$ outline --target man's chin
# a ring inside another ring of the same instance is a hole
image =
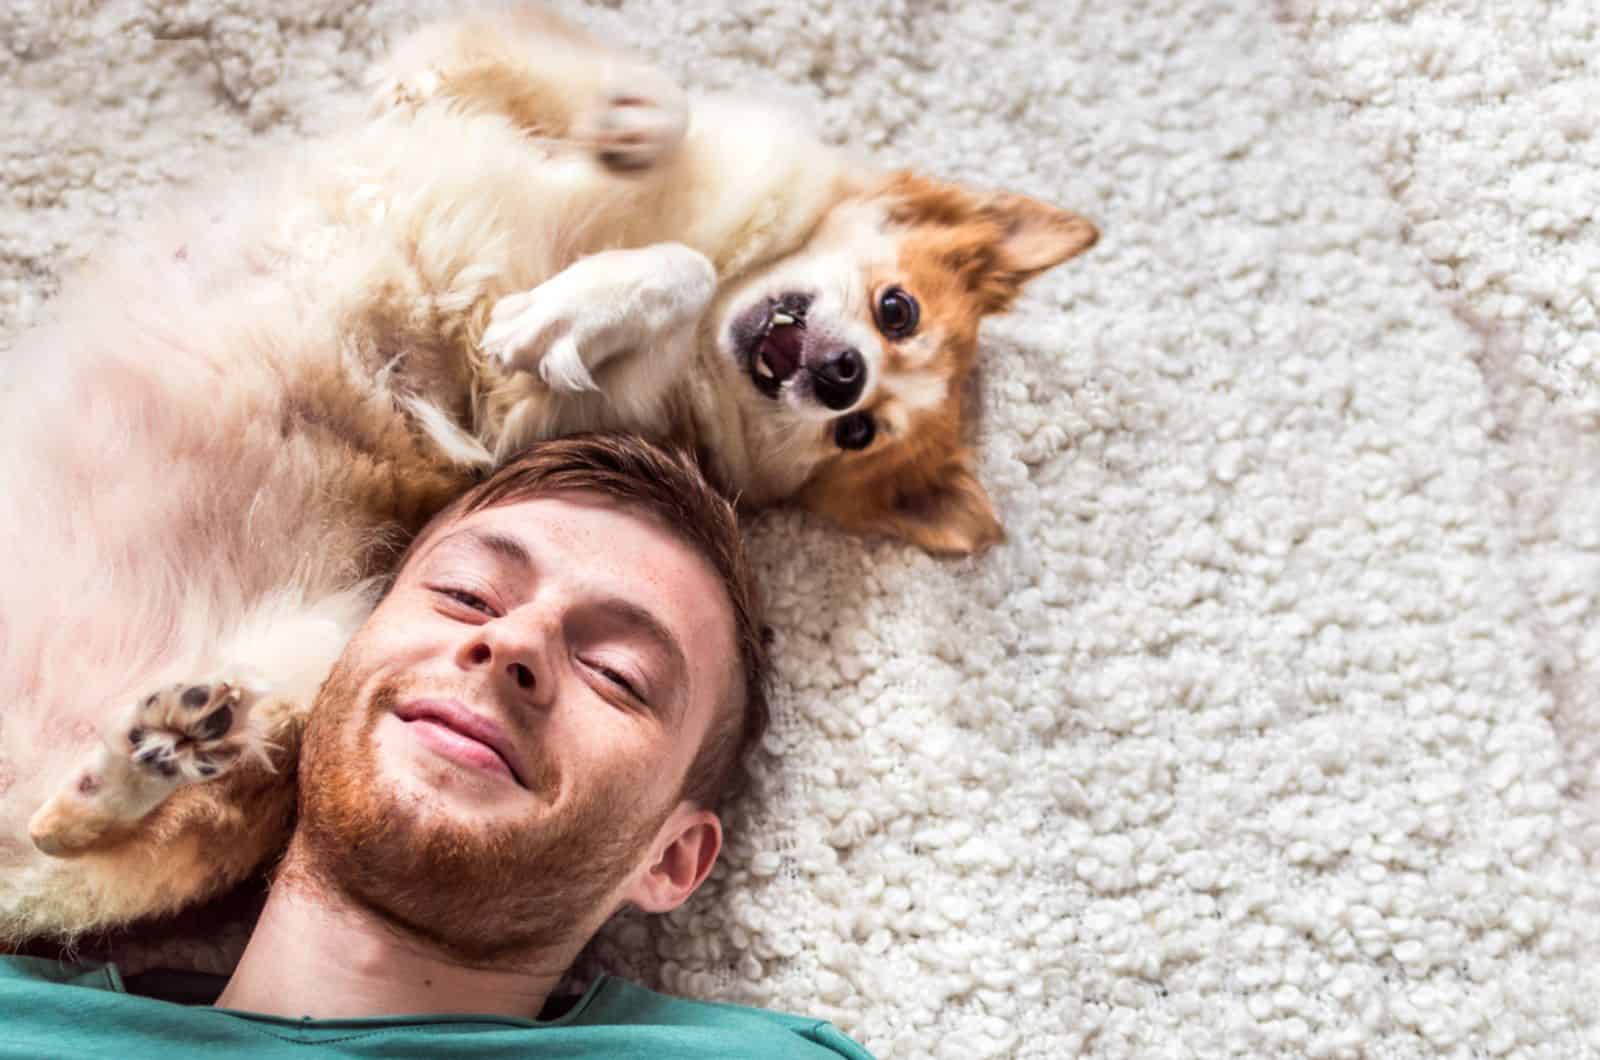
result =
[[[583,942],[610,911],[609,903],[639,862],[671,810],[640,804],[636,784],[622,777],[566,793],[572,796],[549,801],[503,778],[471,772],[411,740],[393,710],[394,692],[380,687],[365,711],[358,710],[353,676],[337,670],[324,687],[304,739],[300,778],[300,810],[295,839],[298,868],[349,902],[460,961],[477,965],[512,963],[532,950]]]

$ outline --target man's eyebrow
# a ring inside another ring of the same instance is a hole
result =
[[[533,558],[525,545],[515,537],[495,530],[472,528],[465,528],[448,535],[440,540],[431,552],[451,543],[461,542],[481,548],[522,568],[531,570],[534,566]]]

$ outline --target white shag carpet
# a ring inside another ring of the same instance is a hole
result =
[[[736,815],[729,856],[706,892],[662,924],[616,924],[598,956],[672,991],[821,1014],[885,1057],[1583,1057],[1600,1055],[1600,569],[1600,12],[1590,0],[1121,0],[1099,4],[920,0],[631,0],[570,7],[701,87],[758,90],[802,102],[832,137],[937,174],[1027,191],[1081,209],[1104,227],[1099,247],[1039,283],[1016,314],[986,327],[982,464],[1012,530],[1009,545],[974,562],[941,563],[897,547],[851,541],[791,514],[766,518],[755,533],[779,633],[782,691],[759,796]],[[72,263],[107,230],[244,144],[317,128],[329,93],[350,90],[388,33],[417,12],[398,0],[4,0],[0,14],[0,335],[26,326]]]

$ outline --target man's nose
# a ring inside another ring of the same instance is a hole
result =
[[[550,637],[537,629],[512,627],[502,619],[477,627],[460,654],[458,662],[463,669],[488,675],[498,691],[514,699],[544,701],[553,690],[554,672],[547,646]]]

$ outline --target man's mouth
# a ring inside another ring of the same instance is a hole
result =
[[[521,787],[527,787],[524,771],[520,767],[513,745],[499,724],[466,708],[463,704],[453,700],[420,699],[406,703],[395,711],[396,718],[410,726],[418,739],[435,752],[464,765],[503,775]]]
[[[805,314],[811,300],[802,296],[788,295],[767,305],[764,319],[757,320],[746,343],[749,375],[756,389],[770,399],[777,399],[782,385],[798,372],[803,362],[805,339]]]

